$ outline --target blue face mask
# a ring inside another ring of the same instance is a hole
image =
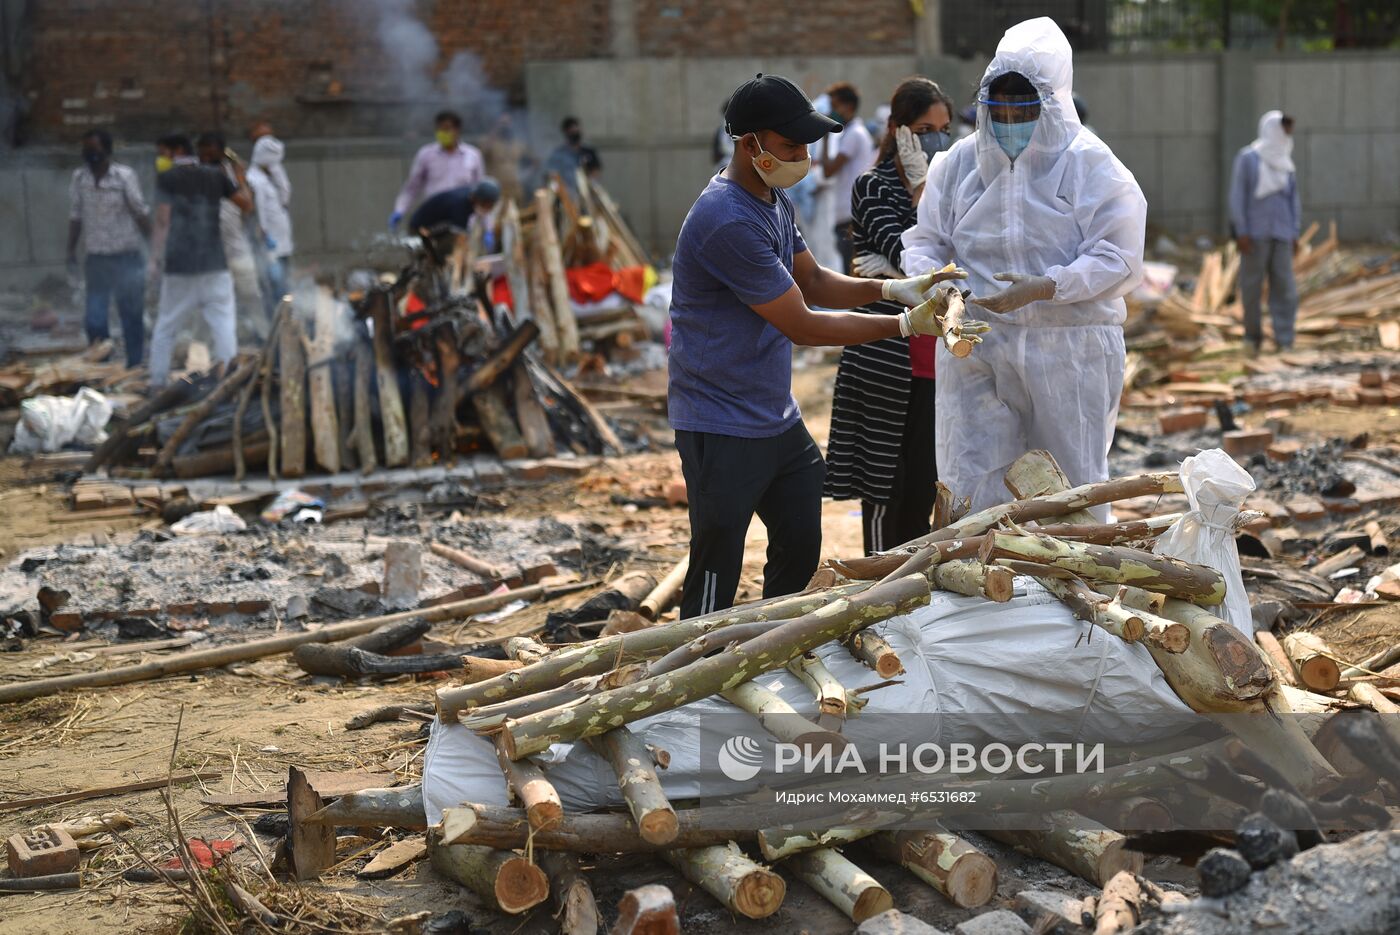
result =
[[[923,152],[931,159],[938,153],[947,149],[950,141],[948,131],[930,131],[917,135]]]
[[[1010,159],[1015,160],[1028,146],[1038,121],[1036,120],[1020,123],[1005,123],[994,120],[990,121],[993,133],[998,143]]]

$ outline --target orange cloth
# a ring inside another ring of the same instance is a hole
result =
[[[491,289],[490,293],[493,306],[503,304],[515,311],[513,297],[506,277],[497,277],[491,284]]]
[[[581,304],[599,302],[617,289],[617,276],[604,261],[584,266],[567,268],[565,272],[570,297],[575,302]]]

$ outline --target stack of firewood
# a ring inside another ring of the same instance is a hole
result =
[[[268,342],[259,353],[240,357],[222,374],[178,379],[121,420],[86,465],[89,471],[108,465],[124,475],[192,477],[231,472],[240,480],[250,468],[264,466],[269,477],[299,477],[317,469],[328,472],[449,463],[459,454],[486,450],[504,459],[620,451],[622,444],[605,419],[550,363],[569,356],[558,344],[527,355],[525,349],[548,334],[576,333],[565,290],[561,314],[528,299],[531,289],[519,287],[515,307],[489,305],[486,277],[477,275],[472,238],[456,230],[425,235],[400,272],[342,300],[322,284],[306,308],[287,298],[274,321]],[[517,263],[522,244],[514,204],[503,215],[507,274],[513,282],[530,267]],[[535,226],[546,249],[553,241],[548,212]],[[558,248],[543,250],[553,282]]]
[[[1177,516],[1098,525],[1085,510],[1115,501],[1183,492],[1177,474],[1148,474],[1070,488],[1049,454],[1033,451],[1011,467],[1006,483],[1018,500],[970,515],[944,488],[940,490],[933,533],[884,555],[826,563],[806,592],[553,649],[521,637],[506,644],[519,668],[436,692],[437,715],[491,737],[517,809],[468,803],[445,811],[441,825],[431,830],[435,866],[505,912],[518,913],[546,899],[553,876],[561,904],[590,898],[570,854],[656,852],[739,915],[763,919],[783,904],[785,879],[760,859],[809,884],[857,922],[891,907],[890,893],[835,846],[863,839],[866,852],[899,863],[960,906],[982,906],[996,894],[995,864],[948,828],[900,832],[905,815],[863,812],[813,832],[769,827],[763,809],[710,804],[684,809],[669,800],[657,775],[669,754],[644,744],[626,725],[718,694],[783,741],[831,736],[831,726],[809,720],[753,679],[786,666],[811,689],[821,718],[853,719],[844,731],[859,732],[857,695],[838,682],[812,651],[835,640],[884,679],[903,671],[897,653],[869,627],[928,603],[931,588],[1009,601],[1012,575],[1032,575],[1094,629],[1145,647],[1181,700],[1197,712],[1263,715],[1232,719],[1228,727],[1277,772],[1302,789],[1335,775],[1294,721],[1270,716],[1291,706],[1266,659],[1252,641],[1214,613],[1225,596],[1225,582],[1216,570],[1154,554],[1147,547]],[[1118,804],[1137,808],[1144,794],[1212,753],[1203,749],[1116,766],[1092,775],[975,781],[976,805],[944,807],[940,815],[970,810],[1044,813],[1069,807],[1090,788],[1101,819]],[[1124,835],[1072,813],[1057,812],[1049,829],[995,832],[991,835],[1104,886],[1120,871],[1141,869],[1141,855],[1126,850]],[[628,813],[568,815],[546,772],[531,759],[556,743],[586,742],[613,767]],[[307,820],[312,824],[423,827],[421,789],[392,789],[349,795]]]

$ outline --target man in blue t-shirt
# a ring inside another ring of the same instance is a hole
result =
[[[805,427],[791,391],[792,345],[845,346],[910,334],[941,334],[938,316],[946,307],[946,296],[925,296],[939,281],[966,276],[961,270],[896,280],[856,279],[818,266],[796,228],[792,204],[784,190],[800,181],[811,167],[808,146],[842,126],[815,111],[803,92],[784,77],[759,75],[734,91],[725,108],[725,122],[736,149],[726,168],[712,179],[690,210],[679,236],[673,265],[672,336],[669,371],[669,411],[688,491],[691,528],[690,561],[682,597],[681,616],[687,618],[731,606],[738,585],[746,531],[755,511],[767,527],[769,542],[764,577],[764,597],[800,592],[816,569],[821,547],[821,494],[826,465]],[[809,305],[848,310],[883,300],[900,300],[909,310],[896,317],[812,310]]]

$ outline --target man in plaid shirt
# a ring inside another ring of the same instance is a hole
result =
[[[127,367],[139,366],[143,353],[145,272],[142,247],[151,230],[150,215],[133,168],[112,161],[112,138],[105,130],[90,130],[82,139],[82,157],[85,165],[75,170],[70,185],[70,221],[68,243],[68,262],[76,267],[80,243],[85,257],[86,306],[85,328],[90,344],[109,338],[109,306],[115,299],[122,327]]]

